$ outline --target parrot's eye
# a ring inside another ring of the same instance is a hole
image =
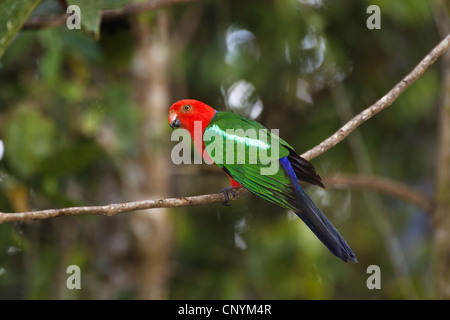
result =
[[[183,105],[182,110],[185,111],[190,111],[192,107],[189,105]]]

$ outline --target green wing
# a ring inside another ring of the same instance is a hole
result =
[[[223,169],[228,175],[252,192],[285,208],[295,210],[288,200],[292,198],[292,185],[281,164],[279,159],[290,155],[292,148],[286,142],[257,122],[248,119],[232,113],[224,112],[217,112],[205,130],[203,136],[205,144],[205,149],[209,154],[216,165]]]

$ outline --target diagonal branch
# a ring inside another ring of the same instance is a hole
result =
[[[100,214],[111,216],[120,213],[132,211],[164,207],[173,207],[190,206],[221,202],[225,202],[225,196],[221,193],[198,196],[141,201],[107,205],[101,206],[77,207],[58,209],[52,209],[32,212],[10,213],[0,213],[0,223],[16,221],[22,221],[38,219],[45,219],[65,215]],[[403,79],[388,92],[385,96],[353,118],[334,134],[315,147],[301,155],[308,160],[312,159],[323,153],[344,139],[354,130],[360,125],[382,110],[389,106],[410,86],[447,50],[450,45],[450,33]],[[421,195],[423,199],[417,203],[406,196],[401,197],[425,208],[429,208],[430,202],[425,203],[425,197]],[[236,190],[236,196],[233,200],[249,192],[245,188],[240,188]],[[389,193],[395,195],[392,190],[396,188],[391,188]],[[385,188],[377,188],[380,190],[388,190]]]
[[[388,107],[410,86],[446,51],[450,44],[450,34],[448,34],[430,53],[426,55],[420,63],[405,77],[398,83],[385,95],[374,104],[355,116],[331,136],[301,156],[308,160],[316,157],[337,144],[344,139],[360,125],[375,115]]]

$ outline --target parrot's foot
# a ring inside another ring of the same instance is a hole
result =
[[[234,199],[236,196],[236,194],[234,188],[230,186],[229,186],[221,189],[221,191],[225,196],[225,202],[223,204],[226,206],[230,206],[231,204],[229,203],[230,199],[230,193]]]

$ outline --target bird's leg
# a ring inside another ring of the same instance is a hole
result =
[[[225,196],[225,202],[223,204],[226,206],[230,206],[230,202],[229,204],[230,198],[230,193],[233,197],[233,200],[236,196],[236,194],[234,188],[235,187],[229,186],[221,189],[221,191]]]
[[[231,185],[222,189],[221,192],[224,193],[225,197],[225,201],[223,204],[226,206],[230,206],[229,201],[230,200],[229,195],[230,193],[233,197],[233,200],[236,196],[236,193],[234,189],[237,188],[242,187],[242,185],[238,182],[233,179],[228,173],[226,173],[230,181],[230,183]]]

